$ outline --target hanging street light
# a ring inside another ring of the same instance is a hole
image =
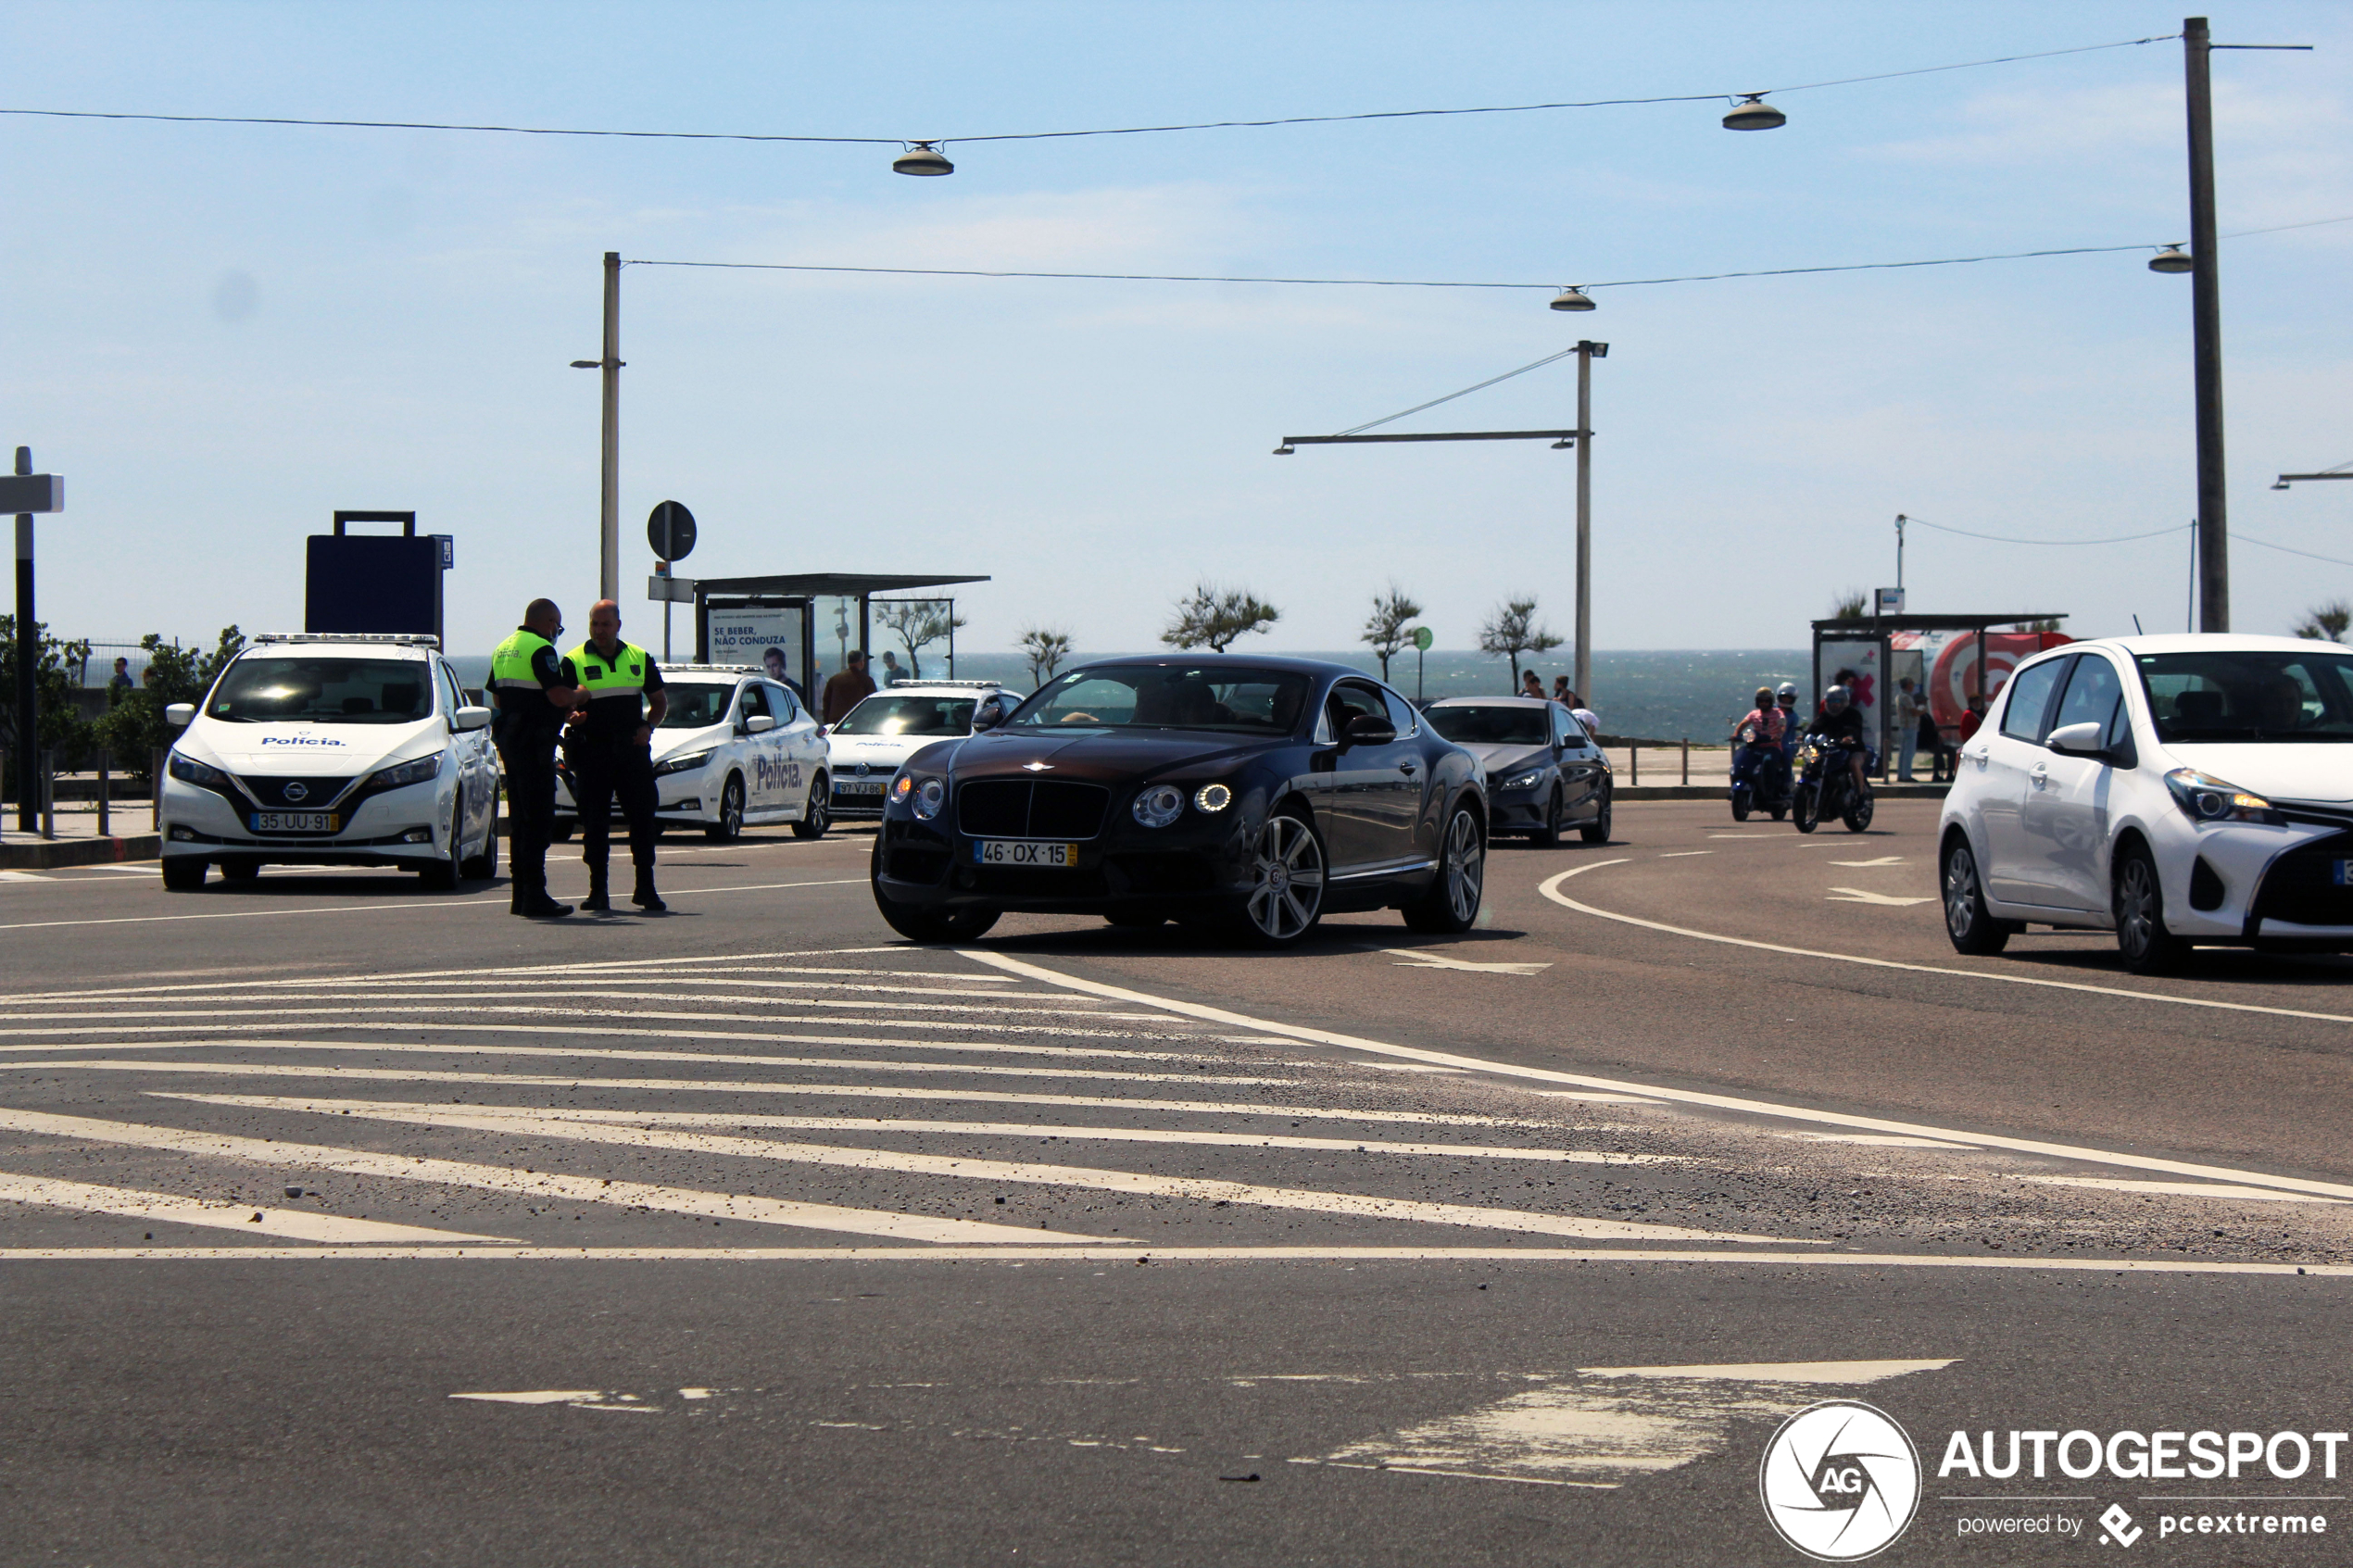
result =
[[[2158,273],[2179,274],[2192,272],[2196,265],[2193,257],[2177,245],[2169,245],[2158,251],[2147,263],[2149,270]]]
[[[945,176],[953,172],[954,165],[937,150],[933,142],[919,141],[912,144],[904,153],[894,160],[892,167],[895,172],[904,175],[926,177]]]
[[[1777,107],[1763,102],[1760,94],[1749,94],[1724,116],[1722,122],[1725,129],[1735,131],[1764,131],[1780,128],[1786,123],[1786,115]]]
[[[1574,285],[1562,289],[1558,295],[1548,304],[1550,308],[1562,311],[1592,311],[1597,307],[1596,303]]]

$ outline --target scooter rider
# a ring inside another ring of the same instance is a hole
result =
[[[1776,690],[1776,704],[1782,717],[1781,745],[1782,759],[1785,767],[1793,770],[1796,753],[1802,732],[1802,721],[1797,710],[1799,692],[1794,682],[1783,682]]]
[[[1787,763],[1783,746],[1788,721],[1769,688],[1760,687],[1754,693],[1754,709],[1734,723],[1731,738],[1748,753],[1751,768],[1762,770]],[[1754,728],[1753,739],[1742,743],[1741,731]]]
[[[666,716],[668,701],[658,665],[646,651],[620,640],[620,609],[613,600],[599,600],[590,608],[590,637],[568,655],[564,672],[579,687],[580,703],[565,734],[565,753],[572,766],[583,841],[583,857],[592,881],[584,909],[609,911],[608,866],[610,814],[616,797],[627,824],[635,877],[632,902],[651,913],[667,908],[654,887],[657,793],[649,753],[650,733]]]
[[[1869,796],[1865,765],[1864,722],[1860,710],[1851,706],[1849,690],[1843,685],[1832,685],[1825,691],[1821,712],[1807,726],[1805,733],[1810,736],[1818,736],[1844,748],[1856,800]]]
[[[504,771],[510,838],[510,912],[519,916],[547,918],[572,915],[573,907],[554,901],[547,892],[545,860],[552,832],[555,782],[554,754],[563,720],[580,696],[551,640],[563,631],[560,610],[552,601],[541,597],[529,603],[522,624],[493,651],[490,684],[498,703],[492,734]]]

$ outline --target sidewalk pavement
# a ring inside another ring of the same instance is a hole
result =
[[[17,809],[13,803],[6,808],[6,828],[0,830],[0,870],[37,870],[159,858],[161,839],[151,828],[151,808],[145,800],[123,803],[110,812],[109,835],[98,835],[95,808],[73,804],[61,806],[54,812],[55,838],[16,831]]]

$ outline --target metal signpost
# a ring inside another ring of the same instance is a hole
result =
[[[36,691],[39,640],[36,622],[34,564],[34,514],[61,512],[65,504],[62,476],[33,473],[30,447],[16,448],[15,474],[0,479],[0,511],[16,511],[17,746],[20,832],[37,832],[41,797]]]
[[[1416,708],[1424,705],[1424,684],[1423,679],[1425,656],[1434,642],[1433,633],[1427,626],[1417,626],[1411,629],[1410,635],[1416,653]]]
[[[648,596],[663,604],[663,660],[667,664],[672,657],[672,604],[694,601],[694,581],[672,576],[672,565],[690,553],[698,539],[697,524],[691,511],[680,503],[667,499],[653,509],[648,521],[648,540],[657,558],[656,572],[648,583]]]

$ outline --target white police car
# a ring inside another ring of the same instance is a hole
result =
[[[170,753],[158,800],[162,881],[174,892],[200,889],[212,864],[230,881],[250,881],[267,863],[396,866],[422,872],[427,886],[443,889],[496,874],[497,773],[486,708],[471,705],[434,636],[305,634],[262,634],[223,671],[201,704],[172,704],[166,716],[181,732]]]
[[[903,678],[866,697],[829,731],[827,737],[833,778],[832,812],[836,818],[881,820],[887,786],[907,757],[936,741],[971,735],[975,710],[980,702],[995,699],[1009,716],[1024,697],[994,682],[921,681]]]
[[[825,745],[816,722],[789,688],[746,666],[680,664],[661,667],[668,710],[650,739],[661,824],[665,827],[700,826],[712,841],[733,841],[748,823],[788,822],[797,837],[822,836],[830,823]],[[577,829],[578,814],[567,768],[559,766],[555,837],[568,839]]]

